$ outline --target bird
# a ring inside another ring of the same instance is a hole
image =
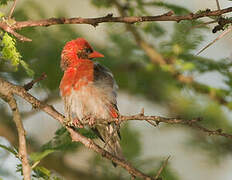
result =
[[[105,144],[104,147],[108,151],[119,158],[124,159],[120,143],[119,124],[114,122],[109,123],[104,121],[110,118],[119,118],[119,112],[117,106],[117,92],[118,86],[111,71],[109,69],[97,62],[93,61],[94,58],[103,58],[104,55],[96,51],[94,51],[90,44],[83,38],[79,37],[66,43],[61,53],[61,59],[60,66],[64,73],[59,87],[60,89],[60,94],[64,102],[66,121],[74,127],[83,128],[83,124],[87,120],[91,128]],[[103,124],[95,122],[96,119]]]

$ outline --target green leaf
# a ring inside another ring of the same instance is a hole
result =
[[[25,61],[21,60],[20,59],[20,63],[25,70],[27,74],[31,77],[35,76],[34,75],[34,72]]]
[[[49,180],[51,175],[50,169],[49,171],[47,168],[40,166],[39,166],[37,167],[33,170],[35,174],[33,176],[37,178],[42,178],[46,180]]]
[[[51,140],[47,143],[42,146],[42,151],[48,150],[65,151],[69,151],[74,150],[81,144],[77,142],[73,142],[70,136],[68,131],[67,131],[65,127],[63,127],[59,129],[55,132],[55,135],[52,140]]]
[[[17,50],[15,46],[15,39],[13,39],[10,35],[9,37],[8,33],[4,33],[3,38],[2,36],[2,41],[0,42],[1,48],[2,46],[1,53],[1,58],[3,58],[3,59],[11,61],[11,63],[14,67],[18,68],[17,67],[20,61],[21,57],[21,56]]]
[[[52,149],[46,149],[45,151],[32,153],[31,152],[30,157],[33,162],[37,162],[41,160],[48,155],[54,152],[56,150]]]
[[[42,166],[37,166],[37,167],[33,169],[33,174],[32,176],[37,179],[42,180],[61,180],[63,179],[57,176],[57,175],[53,173],[48,169]]]
[[[93,131],[89,129],[81,128],[82,129],[77,129],[78,132],[84,136],[88,138],[93,139],[98,138],[98,137]]]
[[[8,147],[4,145],[0,144],[0,147],[13,154],[16,156],[18,155],[18,151],[17,153],[16,149]]]

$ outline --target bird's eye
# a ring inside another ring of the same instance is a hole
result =
[[[86,48],[85,50],[87,54],[89,54],[93,52],[94,51],[90,48]]]

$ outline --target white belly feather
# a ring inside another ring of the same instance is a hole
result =
[[[71,116],[77,117],[80,121],[84,118],[90,116],[92,116],[99,119],[105,119],[110,118],[110,101],[109,96],[107,96],[106,92],[102,91],[104,90],[95,86],[91,83],[90,83],[86,86],[84,86],[77,90],[72,89],[70,95],[66,97],[66,105],[72,114]]]

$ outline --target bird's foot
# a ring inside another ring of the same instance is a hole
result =
[[[91,127],[93,127],[96,122],[95,123],[95,118],[90,115],[83,118],[83,120],[84,122],[89,123],[87,124]]]
[[[93,127],[95,123],[95,118],[91,117],[89,117],[89,119],[88,123],[90,127]]]
[[[115,120],[115,124],[118,125],[122,124],[121,123],[120,115],[118,115],[118,116]]]
[[[72,126],[71,123],[73,122],[68,118],[66,117],[63,122],[66,126]]]
[[[65,119],[64,125],[65,124],[67,126],[71,127],[84,128],[83,124],[81,122],[78,118],[75,118],[71,120],[69,119]]]
[[[87,116],[89,117],[84,118],[88,121],[89,127],[93,127],[93,126],[95,123],[95,118],[91,116]]]
[[[84,128],[84,126],[78,118],[74,118],[72,122],[72,125],[78,128]]]

